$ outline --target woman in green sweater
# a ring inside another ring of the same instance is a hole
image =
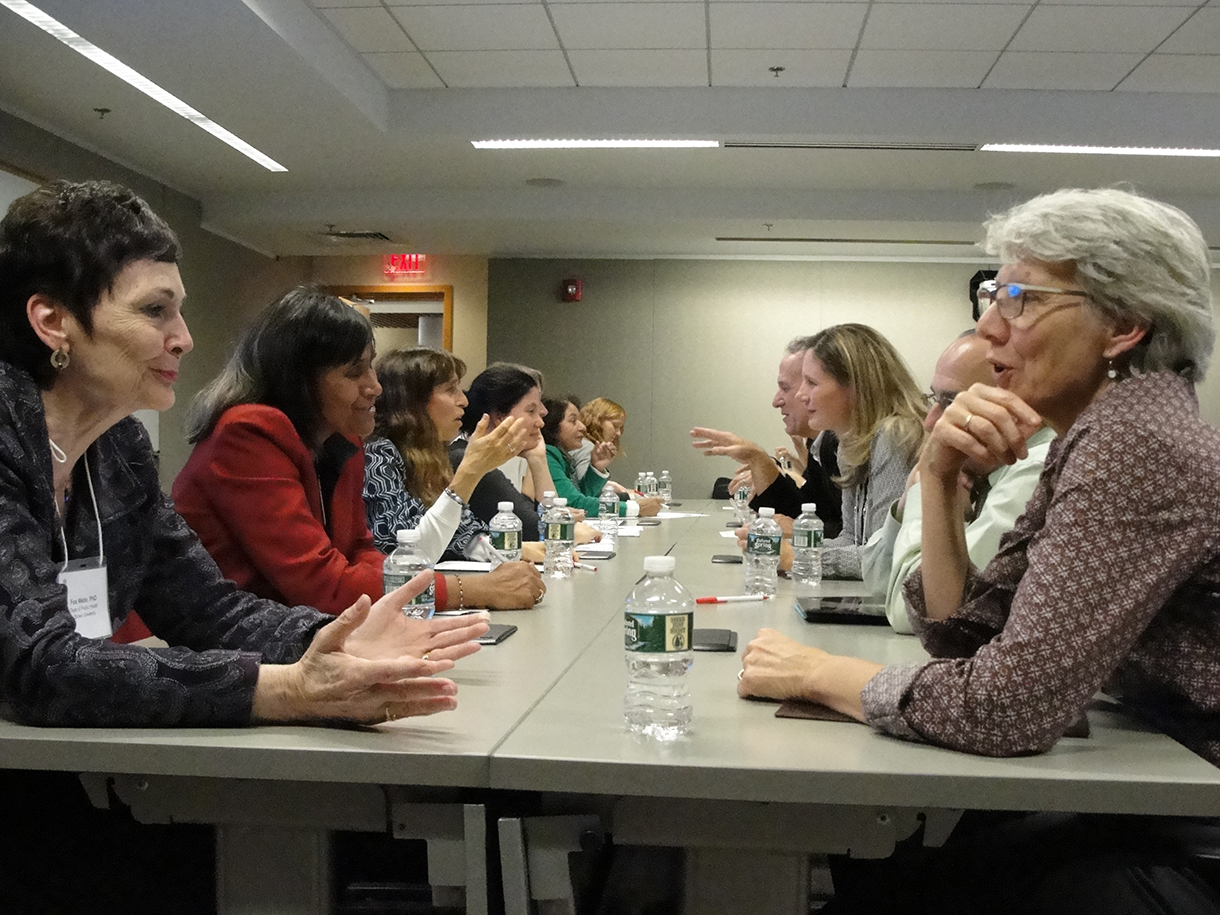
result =
[[[557,496],[566,498],[569,507],[583,509],[590,518],[599,514],[599,496],[610,475],[604,469],[614,454],[613,448],[598,445],[594,449],[588,470],[578,479],[568,452],[579,448],[586,430],[579,417],[579,404],[571,396],[560,398],[543,398],[547,413],[542,430],[550,472]],[[646,498],[638,501],[620,501],[619,516],[652,516],[657,514],[661,506],[660,499]]]

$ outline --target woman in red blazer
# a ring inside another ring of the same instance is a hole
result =
[[[289,604],[305,604],[337,615],[364,593],[376,598],[382,594],[382,554],[375,548],[368,529],[362,495],[364,457],[361,440],[373,431],[375,398],[382,392],[372,365],[375,350],[369,320],[338,298],[308,286],[288,291],[262,313],[242,339],[223,373],[198,396],[187,418],[187,437],[197,446],[171,489],[177,510],[194,529],[225,575],[245,590]],[[491,574],[478,576],[436,576],[437,608],[452,606],[529,607],[544,589],[535,568],[525,563],[506,563]]]

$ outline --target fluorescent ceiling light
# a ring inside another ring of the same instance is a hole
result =
[[[41,10],[24,0],[0,0],[2,4],[52,36],[177,114],[185,118],[269,170],[275,172],[286,172],[287,169],[114,57],[86,40]]]
[[[478,149],[586,149],[619,148],[714,148],[720,146],[719,141],[711,140],[669,140],[587,139],[522,139],[520,140],[494,140],[472,141],[472,145]]]
[[[988,143],[979,147],[983,151],[1109,155],[1188,157],[1220,157],[1220,150],[1214,149],[1169,148],[1149,147],[1116,147],[1038,144],[1008,144]]]

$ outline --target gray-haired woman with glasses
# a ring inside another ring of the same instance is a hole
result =
[[[911,621],[933,659],[928,663],[885,667],[861,659],[837,657],[766,631],[746,649],[741,695],[783,696],[796,681],[802,694],[897,736],[993,757],[1045,752],[1081,717],[1099,688],[1118,696],[1215,765],[1220,763],[1220,433],[1200,419],[1194,387],[1210,360],[1214,336],[1207,246],[1197,226],[1182,211],[1127,191],[1064,190],[1034,199],[988,221],[986,249],[1004,261],[994,284],[979,291],[987,309],[977,324],[994,368],[994,385],[976,385],[959,395],[935,426],[921,457],[923,568],[905,583]],[[1180,852],[1156,859],[1156,877],[1146,880],[1151,842],[1139,823],[1100,818],[1048,824],[1034,816],[1021,821],[1021,842],[990,821],[968,841],[959,833],[939,861],[958,855],[955,877],[923,886],[935,911],[1090,911],[1104,897],[1109,911],[1217,911],[1217,894],[1197,878]],[[1028,507],[985,570],[970,566],[963,540],[956,480],[966,459],[1012,461],[1025,454],[1025,440],[1044,421],[1059,433]],[[884,906],[856,907],[848,894],[836,901],[835,912],[888,911]],[[971,886],[960,876],[976,865],[988,877]]]

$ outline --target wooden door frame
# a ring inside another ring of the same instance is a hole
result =
[[[380,285],[329,285],[321,287],[325,292],[342,297],[370,297],[375,300],[378,296],[394,295],[398,301],[415,299],[423,301],[434,301],[440,296],[443,301],[443,316],[442,343],[445,350],[452,352],[453,342],[453,285],[410,285],[382,284]]]

